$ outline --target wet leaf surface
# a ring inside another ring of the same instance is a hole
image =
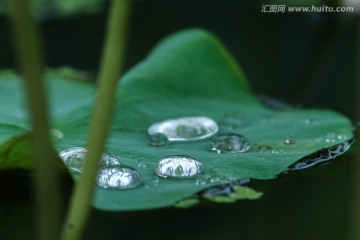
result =
[[[111,190],[97,187],[93,203],[96,208],[111,211],[140,210],[172,206],[180,200],[204,189],[245,178],[260,179],[272,179],[298,160],[315,152],[341,143],[353,137],[351,122],[345,117],[333,111],[316,109],[308,110],[298,109],[276,110],[265,107],[252,93],[243,73],[228,52],[214,36],[202,30],[193,29],[177,33],[161,42],[146,59],[133,68],[123,77],[119,86],[111,131],[106,146],[106,152],[120,158],[121,165],[128,166],[140,172],[143,184],[136,188],[123,190]],[[55,146],[59,152],[71,147],[83,147],[85,143],[94,95],[94,86],[86,83],[48,76],[51,103]],[[220,128],[219,133],[245,136],[250,145],[250,149],[244,152],[227,152],[219,153],[211,150],[213,137],[197,141],[171,142],[162,147],[149,146],[147,130],[152,124],[166,120],[189,116],[206,116],[217,122]],[[0,108],[0,140],[3,142],[26,131],[28,127],[19,82],[15,75],[9,74],[0,77],[0,99],[4,104]],[[186,155],[196,159],[202,164],[203,172],[191,179],[162,178],[156,175],[154,169],[159,160],[170,155]],[[244,192],[234,191],[225,201],[243,198]],[[260,197],[254,193],[251,198]]]

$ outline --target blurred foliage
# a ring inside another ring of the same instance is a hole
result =
[[[100,11],[107,0],[29,0],[31,3],[32,10],[35,15],[40,19],[44,20],[45,19],[49,19],[59,17],[67,17],[79,14],[88,14],[95,13]],[[9,15],[9,7],[7,3],[8,0],[0,0],[0,14],[4,14]]]

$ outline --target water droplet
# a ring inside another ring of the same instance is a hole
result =
[[[64,162],[67,166],[71,172],[80,173],[82,172],[84,167],[85,161],[85,157],[87,153],[86,149],[82,147],[72,147],[60,152],[60,157]],[[109,155],[105,153],[104,153],[99,163],[100,168],[101,167],[105,167],[109,166],[120,165],[120,159],[114,156]]]
[[[143,160],[139,160],[138,163],[138,167],[145,168],[147,167],[147,162]]]
[[[232,131],[237,128],[239,128],[247,124],[246,123],[247,118],[245,118],[243,113],[241,112],[232,112],[228,114],[224,117],[224,118],[220,123],[220,128],[223,132]]]
[[[282,149],[274,149],[270,152],[274,154],[279,154],[284,153],[284,150]]]
[[[58,139],[62,139],[64,136],[63,132],[59,131],[61,130],[55,129],[51,129],[50,131],[51,135],[55,136],[54,137]]]
[[[140,175],[136,170],[126,167],[121,167],[117,166],[115,167],[109,167],[100,169],[97,176],[96,181],[97,185],[103,188],[116,189],[127,189],[134,188],[140,185],[141,183],[141,179]]]
[[[207,181],[202,179],[198,179],[200,180],[196,180],[195,183],[197,185],[202,186],[207,184]]]
[[[167,145],[169,140],[168,139],[166,135],[162,133],[156,132],[158,133],[150,134],[149,137],[149,145],[155,147],[163,147]]]
[[[155,186],[158,185],[158,184],[160,180],[158,176],[154,176],[153,178],[152,176],[152,182]]]
[[[293,139],[286,137],[284,141],[284,144],[287,145],[292,145],[296,143],[297,142]]]
[[[104,153],[102,156],[102,157],[99,163],[100,168],[105,167],[113,166],[118,165],[120,165],[120,159],[114,156]]]
[[[156,133],[161,133],[168,137],[168,141],[186,141],[199,140],[207,138],[212,136],[218,132],[218,126],[215,121],[207,117],[200,116],[202,117],[186,117],[175,119],[170,119],[157,123],[156,123],[149,127],[148,132],[150,136]]]
[[[264,153],[270,153],[273,149],[272,147],[267,145],[261,144],[254,144],[251,146],[251,150],[254,151]]]
[[[248,150],[249,150],[250,146],[249,142],[246,138],[241,135],[237,134],[224,134],[216,137],[212,143],[212,147],[211,150],[218,152],[216,153],[229,152],[244,152]]]
[[[316,119],[312,118],[306,118],[305,120],[305,124],[309,125],[314,124],[316,123]]]
[[[155,171],[157,175],[163,177],[186,178],[190,178],[195,176],[201,173],[202,169],[202,164],[193,158],[188,156],[182,155],[172,155],[161,159],[155,167]]]

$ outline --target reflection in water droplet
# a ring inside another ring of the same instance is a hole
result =
[[[190,178],[195,176],[201,173],[202,169],[202,164],[193,158],[188,156],[182,155],[172,155],[161,159],[155,167],[155,173],[159,176],[166,178],[166,177],[183,178]]]
[[[250,145],[248,140],[244,137],[241,135],[237,134],[233,134],[229,133],[231,134],[225,134],[217,136],[212,143],[212,147],[211,149],[212,151],[216,151],[217,153],[230,152],[245,152],[250,149]]]
[[[100,168],[105,167],[111,166],[120,165],[120,159],[114,156],[104,153],[101,158],[99,164]]]
[[[284,144],[287,145],[292,145],[296,143],[297,142],[293,139],[287,137],[286,139],[285,137]]]
[[[162,122],[156,123],[149,127],[148,132],[150,136],[156,133],[161,133],[168,137],[168,141],[188,141],[204,139],[212,136],[218,132],[218,126],[211,118],[200,116],[202,117],[186,117],[175,119],[169,119]]]
[[[163,147],[167,145],[169,140],[168,139],[166,135],[162,133],[156,132],[158,133],[150,134],[149,137],[149,145],[155,147]]]
[[[116,166],[114,167],[109,167],[100,169],[97,176],[96,181],[97,185],[103,188],[118,189],[125,189],[134,188],[140,185],[141,183],[141,179],[140,175],[136,170],[126,167],[120,167]]]
[[[85,162],[85,158],[87,151],[85,148],[81,147],[71,147],[59,153],[60,157],[64,162],[67,166],[71,172],[81,173],[83,170]],[[99,163],[100,168],[101,167],[105,167],[109,166],[120,165],[120,159],[114,156],[109,155],[105,153],[104,153]]]

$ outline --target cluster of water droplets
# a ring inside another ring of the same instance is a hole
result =
[[[82,173],[84,168],[85,162],[85,158],[88,150],[83,147],[72,147],[60,152],[60,157],[64,162],[71,172],[78,173]],[[104,153],[103,153],[101,158],[99,162],[99,167],[101,168],[109,166],[120,165],[120,159],[114,156]]]
[[[247,138],[239,133],[242,127],[248,124],[248,120],[242,116],[240,112],[234,112],[225,116],[219,125],[209,117],[201,116],[196,117],[194,116],[169,119],[156,123],[150,126],[147,131],[148,135],[148,144],[153,147],[160,149],[167,146],[173,142],[180,142],[187,143],[212,138],[209,146],[209,150],[219,154],[252,152],[278,154],[284,153],[283,148],[289,148],[297,142],[292,133],[283,137],[282,144],[278,144],[281,148],[276,148],[267,144],[250,144]],[[232,188],[232,184],[243,184],[249,180],[244,179],[238,181],[239,177],[232,174],[218,174],[212,171],[206,170],[200,159],[196,159],[192,156],[180,155],[169,155],[158,160],[153,169],[154,176],[152,176],[151,180],[144,184],[145,189],[157,185],[161,182],[160,178],[185,179],[194,179],[195,185],[222,184],[223,188],[213,188],[207,191],[206,194],[214,194],[212,191],[222,194]],[[97,185],[103,188],[110,189],[126,189],[138,187],[142,184],[140,173],[135,169],[121,165],[119,158],[104,153],[99,162],[100,169],[97,176],[96,181]],[[86,149],[81,147],[74,147],[61,152],[60,156],[71,171],[77,173],[82,173],[85,161]],[[327,161],[346,151],[351,144],[346,145],[340,145],[336,148],[328,149],[326,153],[315,159],[310,159],[297,163],[288,170],[296,170],[315,165],[321,162]],[[331,143],[346,139],[345,135],[329,133],[320,140]],[[257,119],[258,124],[269,123],[274,123],[279,124],[280,119],[263,117]],[[151,164],[144,159],[139,159],[136,166],[141,169],[146,170]],[[317,120],[313,118],[306,118],[302,123],[309,126],[317,124]]]
[[[139,173],[135,170],[129,167],[121,166],[120,163],[120,159],[114,156],[104,153],[103,153],[101,158],[99,162],[99,170],[97,174],[96,181],[97,185],[103,188],[116,189],[127,189],[136,187],[141,184],[141,178]],[[72,147],[60,152],[60,157],[64,162],[70,171],[76,173],[82,173],[84,169],[86,155],[88,151],[82,147]]]

